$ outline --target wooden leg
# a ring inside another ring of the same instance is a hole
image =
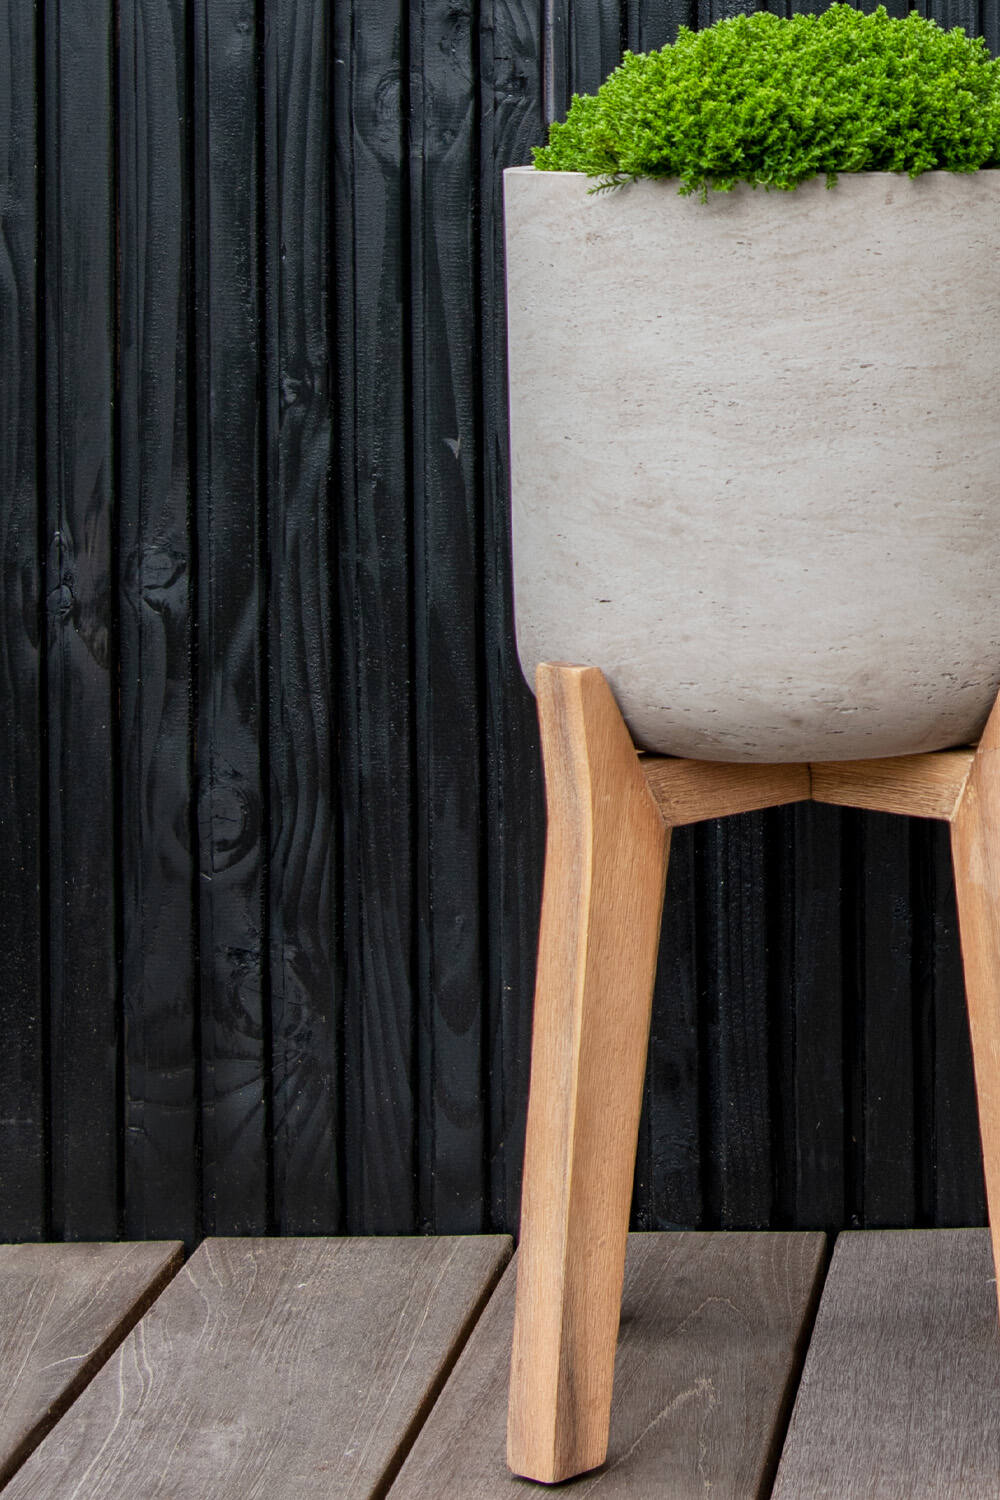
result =
[[[965,788],[951,822],[951,839],[971,1039],[973,1053],[989,1217],[1000,1298],[1000,700],[980,741]]]
[[[508,1431],[508,1465],[521,1476],[552,1483],[598,1466],[605,1459],[627,1233],[669,834],[646,784],[627,728],[599,669],[544,665],[538,669],[537,688],[548,802],[548,835],[537,974]]]

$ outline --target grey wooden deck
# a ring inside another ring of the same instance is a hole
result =
[[[509,1475],[503,1462],[506,1379],[516,1264],[505,1237],[211,1239],[184,1264],[178,1244],[0,1246],[0,1478],[4,1500],[284,1500],[318,1496],[373,1500],[495,1500],[544,1491]],[[580,1496],[686,1497],[982,1497],[1000,1494],[1000,1345],[987,1230],[854,1232],[839,1237],[829,1269],[826,1237],[811,1233],[639,1234],[630,1239],[608,1462],[602,1469],[558,1488]]]

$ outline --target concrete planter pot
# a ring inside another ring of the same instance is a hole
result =
[[[742,188],[701,201],[677,196],[675,183],[646,181],[599,196],[580,175],[513,169],[505,177],[515,597],[518,649],[529,683],[540,659],[602,667],[637,744],[666,754],[732,761],[854,759],[922,752],[968,742],[980,733],[1000,683],[1000,173],[843,176],[832,192],[818,179],[789,194]]]

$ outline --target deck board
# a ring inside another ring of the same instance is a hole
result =
[[[16,1476],[4,1500],[73,1495],[73,1500],[167,1497],[171,1500],[335,1500],[371,1500],[383,1494],[511,1252],[510,1239],[498,1236],[393,1239],[241,1238],[206,1240],[93,1383]]]
[[[643,1500],[712,1496],[751,1497],[766,1495],[791,1402],[825,1260],[825,1236],[817,1233],[672,1233],[630,1235],[607,1465],[572,1484],[573,1498],[595,1495]],[[389,1500],[431,1500],[444,1495],[480,1500],[541,1493],[537,1486],[510,1476],[505,1463],[506,1408],[515,1268],[510,1266],[390,1492]]]
[[[988,1229],[857,1232],[840,1235],[823,1295],[775,1487],[775,1500],[833,1500],[952,1500],[995,1500],[1000,1488],[1000,1339]]]
[[[179,1242],[149,1242],[132,1244],[25,1244],[0,1246],[0,1486],[16,1471],[182,1263],[183,1248]]]

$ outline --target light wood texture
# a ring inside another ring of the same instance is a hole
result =
[[[645,756],[639,761],[646,781],[668,826],[676,827],[711,818],[807,800],[810,796],[810,769],[806,764],[768,765],[736,764]]]
[[[1000,1279],[1000,703],[998,699],[978,746],[968,780],[951,825],[951,840],[969,1022],[973,1054],[988,1208],[992,1234],[994,1263]]]
[[[29,1455],[181,1265],[184,1252],[179,1242],[134,1244],[25,1244],[0,1246],[0,1485],[4,1484]]]
[[[822,1298],[774,1491],[775,1500],[985,1500],[994,1500],[1000,1488],[1000,1360],[988,1230],[937,1230],[846,1233],[839,1237]]]
[[[515,1328],[513,1338],[508,1457],[515,1473],[552,1483],[594,1467],[604,1461],[629,1212],[669,837],[639,766],[637,753],[600,670],[543,664],[537,672],[537,691],[548,804],[546,867],[538,958]]]
[[[162,1496],[175,1500],[332,1500],[332,1496],[364,1500],[383,1494],[510,1254],[509,1238],[207,1239],[94,1382],[15,1478],[5,1500],[73,1495],[75,1500]]]
[[[792,1399],[825,1261],[823,1234],[675,1233],[630,1235],[607,1466],[574,1482],[571,1495],[634,1500],[704,1500],[704,1496],[748,1497],[766,1494]],[[442,1496],[495,1500],[539,1491],[510,1475],[504,1461],[504,1425],[515,1272],[511,1266],[490,1303],[390,1493],[390,1500],[436,1500]]]
[[[813,801],[919,817],[951,819],[962,793],[976,753],[970,748],[920,755],[852,762],[813,762],[810,767]]]

